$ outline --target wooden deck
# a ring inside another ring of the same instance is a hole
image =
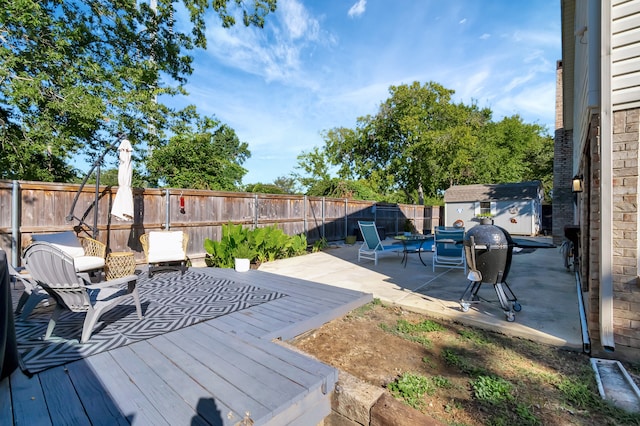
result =
[[[337,380],[337,370],[278,343],[277,339],[287,340],[340,316],[372,300],[372,295],[254,270],[240,274],[230,269],[202,268],[214,277],[231,279],[286,293],[286,297],[93,356],[42,372],[30,378],[18,371],[0,383],[0,425],[33,425],[62,424],[85,425],[237,425],[248,414],[255,425],[316,425],[330,413],[330,394]]]

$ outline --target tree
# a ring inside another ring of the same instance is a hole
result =
[[[190,51],[206,47],[206,29],[205,14],[211,8],[218,14],[224,27],[234,26],[236,9],[241,8],[244,25],[263,27],[265,16],[276,9],[276,0],[217,0],[212,2],[197,0],[157,0],[157,7],[152,10],[146,2],[111,0],[3,0],[0,10],[0,103],[0,158],[13,160],[2,162],[4,177],[64,181],[69,179],[74,171],[65,164],[75,155],[83,153],[95,159],[119,132],[126,132],[133,143],[156,147],[166,141],[166,132],[174,119],[175,112],[155,100],[160,96],[184,93],[183,85],[192,71]],[[190,22],[175,23],[174,16],[181,2],[188,12]]]
[[[200,118],[193,108],[187,110],[183,119],[178,121],[171,131],[174,135],[168,143],[155,149],[148,161],[149,181],[154,185],[165,185],[171,187],[233,191],[238,189],[242,179],[246,172],[242,165],[250,156],[247,143],[240,142],[234,130],[212,118]]]
[[[508,117],[497,123],[492,122],[490,109],[452,102],[453,91],[433,82],[422,84],[415,82],[410,85],[390,86],[390,97],[381,104],[376,115],[358,118],[355,129],[335,128],[324,132],[325,147],[302,157],[306,162],[305,170],[318,180],[327,181],[320,164],[328,171],[331,165],[337,168],[339,177],[353,180],[364,179],[382,198],[421,203],[428,198],[431,203],[452,185],[459,184],[512,182],[537,179],[551,183],[553,150],[553,142],[542,126],[523,123],[519,116]],[[307,177],[307,182],[313,182],[313,178]]]
[[[424,195],[433,196],[440,190],[449,186],[456,177],[466,174],[476,140],[472,132],[473,128],[480,126],[490,117],[490,111],[451,102],[453,91],[433,82],[422,85],[415,81],[412,85],[390,86],[390,98],[381,104],[377,115],[358,118],[355,130],[340,128],[324,132],[326,152],[331,162],[340,165],[339,170],[343,177],[362,178],[369,180],[382,193],[403,192],[408,201],[415,192],[422,200]]]
[[[313,147],[312,151],[304,152],[297,156],[298,164],[295,168],[300,171],[292,173],[292,175],[306,191],[307,190],[318,182],[321,181],[329,181],[331,176],[329,168],[330,164],[326,156],[326,152],[317,147]]]

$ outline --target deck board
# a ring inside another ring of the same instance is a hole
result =
[[[67,364],[68,373],[82,402],[88,416],[94,425],[102,425],[106,426],[117,425],[128,425],[129,423],[104,388],[95,373],[84,360]]]
[[[14,424],[50,424],[73,418],[75,425],[90,420],[92,424],[154,424],[216,424],[228,426],[236,425],[248,412],[255,425],[285,425],[316,424],[330,412],[330,393],[338,379],[337,370],[275,341],[279,339],[289,339],[343,315],[373,299],[371,295],[312,282],[254,270],[241,274],[229,269],[202,268],[202,272],[216,278],[254,285],[270,291],[277,291],[287,295],[278,299],[67,364],[38,374],[31,378],[18,371],[0,385],[0,420],[12,419]],[[69,403],[70,410],[60,418],[65,403]],[[8,405],[7,391],[12,395]]]
[[[180,424],[207,424],[198,415],[194,415],[194,410],[182,398],[179,392],[172,388],[163,380],[162,375],[163,371],[157,371],[152,368],[132,350],[130,346],[125,346],[109,352],[113,358],[118,364],[129,378],[136,378],[136,382],[140,390],[151,404],[162,416],[166,421],[173,425]]]
[[[46,425],[52,425],[51,418],[47,409],[44,392],[40,383],[40,379],[38,375],[30,378],[17,369],[10,377],[10,381],[13,411],[15,424],[25,425],[29,424]]]
[[[58,422],[62,424],[87,425],[92,425],[86,414],[78,395],[75,391],[69,376],[66,372],[64,366],[59,366],[42,372],[39,376],[44,394],[47,395],[47,404],[50,416]]]
[[[269,412],[268,408],[262,405],[251,396],[243,392],[233,384],[225,380],[216,372],[212,370],[192,355],[184,351],[164,334],[153,339],[149,342],[176,364],[187,375],[202,386],[207,391],[203,394],[202,399],[208,399],[218,407],[222,414],[223,425],[234,425],[239,420],[238,416],[243,415],[247,407],[251,407],[253,414],[263,416]],[[234,416],[229,423],[230,414]],[[223,395],[224,401],[218,396]]]
[[[156,409],[153,405],[147,398],[143,390],[145,384],[141,382],[140,386],[135,382],[131,380],[114,359],[109,352],[104,352],[85,359],[100,378],[105,389],[120,409],[124,416],[130,420],[132,424],[143,424],[166,425],[170,424]]]

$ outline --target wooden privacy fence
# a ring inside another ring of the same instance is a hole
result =
[[[128,222],[120,221],[109,214],[118,187],[100,186],[85,186],[79,194],[75,208],[70,210],[81,185],[69,184],[0,180],[0,246],[8,253],[10,261],[16,266],[19,255],[29,243],[31,234],[55,232],[74,229],[80,236],[91,236],[107,244],[109,252],[134,251],[137,262],[144,262],[144,256],[138,237],[144,233],[155,230],[181,230],[189,234],[188,254],[191,260],[205,257],[204,239],[220,240],[222,225],[230,223],[253,227],[276,225],[289,235],[305,234],[310,244],[324,237],[328,241],[342,240],[348,235],[356,235],[358,220],[373,220],[388,235],[404,232],[406,220],[410,220],[418,231],[428,231],[439,224],[440,207],[383,204],[367,201],[295,195],[281,195],[182,189],[162,189],[134,188],[134,220]]]

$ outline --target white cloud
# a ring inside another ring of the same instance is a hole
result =
[[[308,13],[302,4],[295,0],[282,0],[278,2],[278,10],[281,14],[282,20],[286,29],[288,30],[288,35],[291,40],[303,39],[312,40],[317,40],[320,26],[318,21],[310,17]]]
[[[214,23],[208,25],[208,45],[207,54],[215,57],[217,61],[242,72],[260,76],[268,82],[276,81],[317,91],[317,84],[305,74],[302,58],[303,52],[308,46],[321,42],[331,45],[336,40],[330,33],[321,33],[319,21],[311,16],[299,0],[280,0],[278,4],[278,11],[267,23],[264,29],[249,28],[239,25],[226,29]],[[320,39],[326,36],[326,40]]]
[[[244,182],[269,182],[292,171],[298,154],[324,144],[319,132],[336,127],[355,128],[357,117],[376,113],[381,102],[389,97],[388,86],[433,81],[455,91],[454,101],[491,108],[495,120],[518,113],[526,122],[553,123],[555,100],[555,62],[560,53],[559,9],[555,17],[549,18],[557,7],[548,7],[542,18],[534,19],[519,9],[515,15],[504,14],[504,7],[493,9],[470,2],[474,7],[453,6],[438,2],[410,2],[402,8],[367,8],[366,0],[352,0],[347,17],[337,4],[349,4],[341,0],[326,1],[278,0],[278,10],[267,17],[264,30],[240,25],[227,29],[220,28],[219,21],[207,22],[208,50],[197,54],[194,63],[195,72],[187,88],[192,94],[182,102],[196,105],[203,114],[214,115],[235,129],[239,139],[248,143],[253,156],[244,165],[249,171]],[[366,12],[371,19],[350,21]],[[465,25],[452,31],[454,24]]]
[[[348,16],[352,18],[361,16],[366,10],[366,0],[359,0],[353,5],[352,5],[348,12]]]

